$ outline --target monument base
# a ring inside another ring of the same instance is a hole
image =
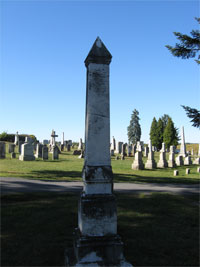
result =
[[[157,166],[155,161],[153,160],[147,160],[146,164],[145,165],[145,169],[153,169],[157,167],[155,166]]]
[[[131,267],[132,265],[125,260],[123,253],[123,244],[121,240],[120,236],[116,235],[112,236],[96,237],[89,237],[81,236],[79,229],[77,227],[74,234],[75,235],[74,240],[74,248],[66,251],[65,266],[124,266]]]
[[[35,157],[33,156],[28,156],[20,155],[19,158],[19,160],[24,161],[31,161],[35,160]]]

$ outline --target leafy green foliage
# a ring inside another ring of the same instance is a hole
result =
[[[139,141],[140,141],[141,135],[141,128],[139,122],[140,118],[139,117],[139,113],[135,108],[134,111],[132,113],[130,123],[128,127],[127,126],[127,131],[128,139],[129,143],[136,144],[138,140]]]
[[[192,30],[190,34],[191,34],[191,36],[185,35],[187,34],[182,34],[179,32],[174,32],[174,34],[180,42],[181,43],[176,43],[175,47],[169,46],[171,45],[166,45],[166,46],[174,56],[183,58],[184,59],[194,58],[196,55],[200,50],[200,31],[198,30]],[[200,55],[198,55],[198,59],[196,60],[197,64],[200,64]],[[199,24],[200,24],[200,18],[195,18]]]
[[[187,106],[182,105],[182,106],[185,110],[188,117],[192,119],[190,122],[192,122],[192,126],[199,128],[200,128],[200,111],[196,109],[192,108],[191,108]]]
[[[157,131],[158,143],[157,148],[160,150],[162,147],[163,139],[163,135],[164,129],[165,127],[162,119],[160,118],[159,118],[157,126]]]
[[[150,138],[153,146],[154,146],[158,147],[159,143],[158,142],[157,125],[157,121],[155,117],[154,117],[151,125],[150,134]]]
[[[167,148],[169,148],[170,145],[172,145],[176,146],[178,144],[176,128],[175,129],[174,124],[171,118],[169,116],[168,122],[164,130],[163,136],[163,140]]]

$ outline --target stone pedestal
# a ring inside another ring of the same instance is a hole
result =
[[[192,165],[192,163],[191,156],[186,156],[188,157],[185,157],[184,161],[184,165]]]
[[[111,164],[110,149],[110,124],[109,101],[109,65],[112,57],[100,39],[97,38],[85,61],[87,69],[87,82],[86,105],[85,136],[85,155],[83,171],[82,173],[84,185],[83,191],[80,197],[78,215],[78,227],[75,231],[74,242],[74,246],[73,250],[67,250],[66,265],[71,266],[121,266],[125,264],[130,267],[126,262],[123,255],[123,244],[120,238],[117,234],[117,214],[116,201],[113,192],[113,176]]]
[[[160,157],[159,161],[157,165],[158,168],[164,168],[168,167],[168,164],[166,160],[166,156],[165,152],[160,151],[162,152],[160,152]]]
[[[141,170],[145,169],[144,168],[144,165],[142,159],[142,153],[143,152],[139,151],[135,153],[135,158],[132,165],[132,169]]]
[[[4,159],[6,154],[5,147],[5,142],[1,141],[0,142],[0,159]]]
[[[31,161],[35,160],[33,146],[29,139],[26,137],[25,143],[22,145],[21,146],[21,155],[19,156],[19,160],[24,161]]]
[[[194,158],[193,164],[198,165],[200,164],[200,157],[199,157],[195,159]]]
[[[148,158],[146,163],[145,164],[145,169],[152,169],[156,168],[157,165],[154,159],[154,153],[152,149],[152,147],[151,140],[149,141],[148,152]]]
[[[175,160],[175,156],[174,152],[170,152],[169,157],[168,163],[168,167],[170,167],[174,168],[176,165]]]
[[[180,166],[184,165],[183,156],[179,155],[176,157],[176,165],[179,166]]]

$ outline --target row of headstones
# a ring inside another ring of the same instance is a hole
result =
[[[178,176],[179,175],[179,171],[178,170],[174,170],[174,176]],[[186,175],[190,174],[190,169],[188,168],[187,167],[185,171]],[[200,173],[200,167],[197,167],[197,173]]]
[[[36,153],[34,156],[34,146],[29,138],[26,137],[25,143],[23,144],[19,144],[18,149],[19,147],[19,154],[20,152],[19,160],[26,161],[31,161],[36,159],[34,158],[41,158],[44,160],[48,160],[48,149],[47,145],[43,145],[39,143],[36,146]],[[52,149],[51,154],[52,152],[52,160],[59,159],[60,150],[59,149],[57,146],[53,146]],[[5,158],[6,156],[6,146],[5,142],[0,141],[0,158]],[[15,148],[15,144],[9,144],[8,148],[8,152],[11,153],[11,158],[16,158]]]
[[[162,168],[171,167],[173,168],[177,166],[188,165],[196,164],[200,164],[200,157],[196,158],[193,163],[190,155],[189,155],[184,158],[182,155],[178,155],[175,160],[175,153],[174,146],[170,146],[169,160],[167,162],[166,157],[166,153],[164,149],[160,151],[160,157],[158,163],[154,160],[154,153],[151,148],[151,146],[149,146],[149,150],[147,162],[146,161],[145,167],[142,159],[142,153],[141,151],[137,151],[132,165],[132,169],[144,169],[144,167],[147,169]]]

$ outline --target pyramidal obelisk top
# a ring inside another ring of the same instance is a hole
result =
[[[102,41],[99,37],[97,37],[93,45],[86,58],[84,62],[85,62],[86,67],[87,67],[89,63],[104,64],[110,64],[112,57],[112,56]]]

